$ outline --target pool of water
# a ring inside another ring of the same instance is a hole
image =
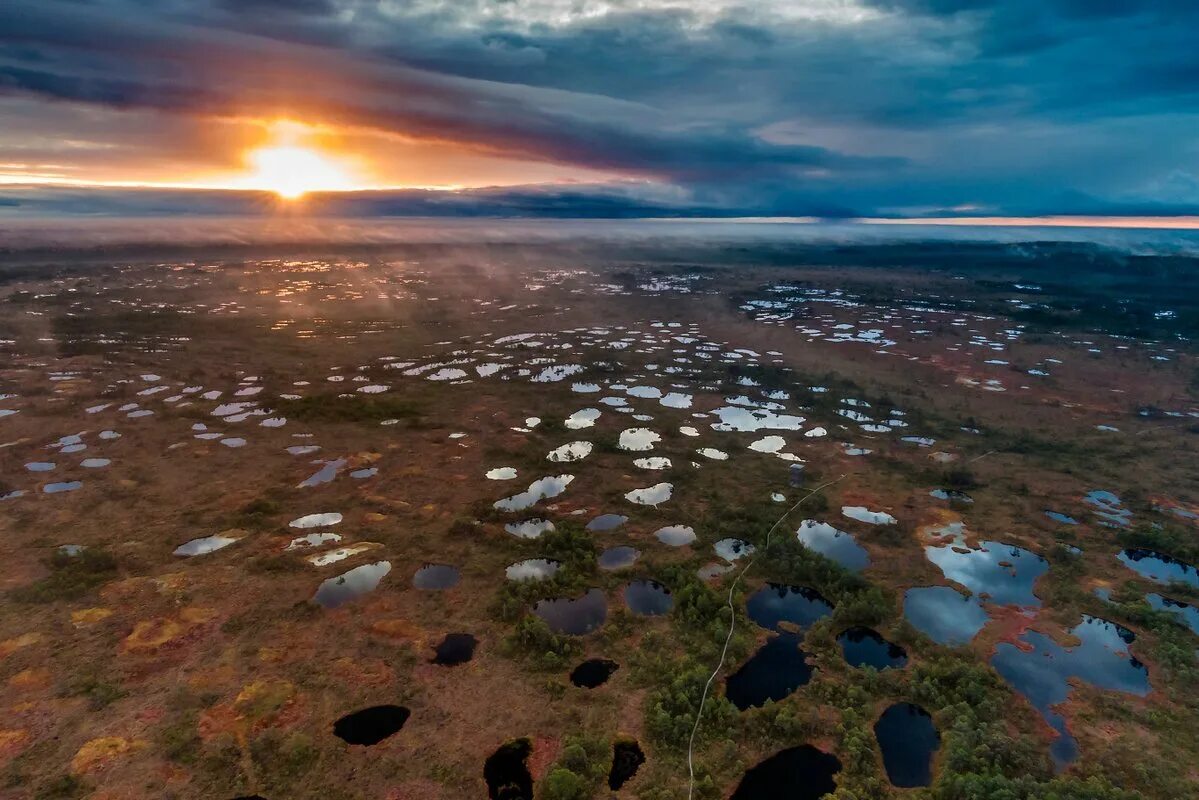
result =
[[[442,564],[426,564],[417,570],[413,577],[412,582],[414,588],[428,590],[444,590],[454,586],[460,581],[460,572],[456,567]]]
[[[238,538],[216,535],[212,535],[191,540],[177,547],[173,552],[174,556],[189,557],[214,552],[237,542]]]
[[[484,765],[484,779],[487,784],[489,800],[533,800],[533,781],[527,765],[527,761],[532,749],[531,744],[527,738],[506,743],[489,756]]]
[[[376,744],[395,734],[404,726],[410,715],[409,708],[393,705],[381,705],[363,709],[344,716],[337,720],[334,725],[334,734],[349,744],[368,746]]]
[[[851,627],[836,637],[846,661],[851,667],[862,667],[869,666],[879,670],[890,668],[899,668],[905,666],[908,660],[905,650],[901,647],[885,640],[881,635],[872,629],[864,627]]]
[[[612,571],[626,568],[634,564],[640,556],[640,551],[630,546],[619,546],[605,549],[599,556],[597,562],[600,569]]]
[[[734,673],[729,676],[726,682],[726,698],[741,710],[762,706],[769,700],[778,702],[811,681],[813,669],[806,661],[806,655],[800,646],[802,636],[790,633],[780,633],[770,637],[764,645]]]
[[[598,628],[605,621],[607,612],[607,602],[604,593],[598,588],[589,589],[581,598],[564,598],[546,599],[539,601],[534,605],[533,612],[546,623],[554,633],[573,635],[584,635]]]
[[[477,640],[473,635],[464,633],[449,633],[434,648],[434,657],[430,660],[433,664],[445,666],[456,666],[470,661],[473,657],[477,644]]]
[[[948,645],[961,645],[970,642],[987,622],[988,617],[977,598],[965,595],[950,587],[942,586],[908,588],[904,596],[904,617],[916,628],[939,644]]]
[[[1093,490],[1083,497],[1083,502],[1092,507],[1096,516],[1100,518],[1100,524],[1110,527],[1127,527],[1132,519],[1132,512],[1123,506],[1120,498],[1113,493],[1102,490]]]
[[[389,561],[380,561],[354,568],[341,575],[327,579],[319,587],[313,598],[314,602],[326,609],[333,609],[352,601],[376,588],[380,582],[392,569]]]
[[[859,572],[870,565],[869,553],[858,543],[852,534],[836,529],[830,524],[813,520],[803,520],[797,531],[797,538],[808,548],[828,558],[853,572]]]
[[[547,456],[547,460],[558,463],[567,463],[581,460],[587,457],[593,451],[593,443],[585,441],[574,441],[562,445],[549,452]]]
[[[574,479],[573,475],[546,476],[531,483],[526,491],[497,501],[493,505],[496,509],[504,511],[514,511],[523,510],[528,508],[544,499],[549,499],[560,495]]]
[[[886,512],[878,511],[872,511],[864,506],[842,506],[842,514],[847,518],[864,523],[876,525],[892,525],[897,522],[896,518]]]
[[[612,764],[608,776],[608,789],[615,791],[621,789],[627,781],[634,777],[645,760],[645,755],[635,740],[619,740],[614,743]]]
[[[694,542],[697,537],[695,532],[690,526],[676,525],[661,527],[654,534],[657,539],[664,544],[673,547],[680,547],[688,545]]]
[[[672,496],[673,484],[665,482],[648,487],[636,489],[626,493],[625,498],[631,502],[641,505],[656,506],[669,500]]]
[[[966,548],[960,538],[943,545],[925,547],[925,554],[931,562],[938,566],[946,578],[964,586],[985,601],[1001,605],[1014,605],[1026,607],[1039,607],[1041,603],[1032,591],[1037,579],[1048,571],[1048,561],[1035,554],[1018,547],[998,542],[982,541],[978,549]]]
[[[554,522],[542,519],[531,519],[519,522],[509,523],[505,525],[505,531],[519,538],[532,539],[536,539],[546,532],[555,530]]]
[[[773,755],[746,771],[729,800],[819,800],[835,790],[835,777],[841,768],[841,763],[835,756],[822,752],[809,744],[783,750]]]
[[[940,745],[940,736],[930,715],[922,707],[908,703],[898,703],[887,708],[875,724],[874,731],[879,744],[888,778],[894,786],[903,788],[929,786],[932,778],[932,760]]]
[[[632,428],[622,431],[619,436],[618,447],[623,450],[630,451],[648,451],[653,449],[655,443],[659,442],[661,438],[659,434],[647,428]]]
[[[1069,631],[1082,642],[1077,647],[1063,648],[1045,634],[1029,630],[1020,637],[1021,646],[1009,643],[998,644],[991,662],[999,674],[1032,704],[1060,735],[1051,747],[1051,755],[1059,770],[1077,758],[1077,744],[1069,732],[1065,720],[1053,707],[1067,699],[1071,690],[1070,679],[1078,679],[1099,688],[1143,696],[1151,690],[1146,667],[1129,653],[1136,635],[1123,627],[1099,618],[1083,615],[1082,622]]]
[[[509,581],[537,581],[549,579],[555,575],[562,566],[560,562],[548,559],[539,558],[537,559],[529,559],[509,565],[506,569],[506,576]]]
[[[750,543],[740,539],[734,538],[727,538],[717,541],[713,546],[717,556],[726,561],[732,563],[744,557],[751,555],[755,552],[755,547]]]
[[[1060,512],[1049,510],[1043,511],[1047,517],[1056,522],[1067,525],[1076,525],[1079,523],[1073,518]]]
[[[579,664],[571,673],[570,680],[573,685],[582,688],[596,688],[606,683],[619,667],[616,661],[600,658],[587,660]]]
[[[1126,566],[1143,576],[1159,583],[1181,582],[1199,588],[1199,571],[1193,566],[1170,556],[1141,548],[1130,548],[1122,551],[1117,557]]]
[[[628,516],[610,513],[601,515],[594,518],[586,525],[586,530],[591,531],[608,531],[613,530],[625,524],[628,520]]]
[[[1155,610],[1164,611],[1175,615],[1195,633],[1199,636],[1199,608],[1176,600],[1153,593],[1147,595],[1146,599]]]
[[[750,619],[763,628],[778,631],[780,622],[787,622],[805,631],[812,624],[832,613],[833,607],[825,598],[813,589],[774,583],[769,583],[753,594],[747,601],[747,613]]]
[[[656,581],[650,580],[639,580],[631,583],[626,586],[623,593],[626,604],[633,613],[642,616],[659,616],[669,613],[673,606],[673,598],[669,589]]]

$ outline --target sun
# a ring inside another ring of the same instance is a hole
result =
[[[310,192],[319,191],[348,191],[357,187],[345,160],[306,143],[309,133],[305,126],[292,122],[280,122],[272,126],[272,137],[274,141],[267,145],[247,152],[244,157],[249,172],[239,183],[246,188],[270,191],[287,200],[295,200]]]

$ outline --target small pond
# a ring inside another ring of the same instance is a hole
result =
[[[617,546],[604,550],[598,557],[597,563],[600,569],[612,571],[626,568],[633,565],[640,556],[640,551],[630,546]]]
[[[334,725],[334,734],[349,744],[370,746],[378,743],[393,735],[401,729],[411,714],[408,708],[394,705],[381,705],[363,709],[339,718]]]
[[[746,771],[729,800],[819,800],[835,790],[835,777],[841,768],[841,762],[834,756],[823,752],[810,745],[802,745],[778,752]]]
[[[907,662],[907,655],[903,648],[886,640],[878,633],[872,629],[864,627],[851,627],[836,637],[846,661],[852,667],[872,667],[878,670],[904,667]]]
[[[627,585],[623,593],[626,604],[632,613],[642,616],[659,616],[669,613],[673,606],[673,598],[669,589],[662,584],[652,580],[638,580]]]
[[[908,703],[898,703],[887,708],[874,725],[874,731],[879,744],[888,778],[894,786],[904,788],[930,785],[932,777],[932,760],[940,745],[940,736],[929,713],[919,706]]]
[[[592,519],[586,526],[586,530],[591,531],[608,531],[613,530],[625,524],[628,520],[627,516],[611,513],[607,514],[603,514]]]
[[[831,614],[833,607],[826,599],[813,589],[774,583],[769,583],[753,594],[747,601],[747,612],[750,619],[763,628],[770,630],[779,630],[779,622],[786,622],[805,630],[813,623]]]
[[[326,609],[334,609],[361,596],[374,590],[391,569],[391,564],[387,561],[380,561],[354,568],[341,575],[329,578],[320,585],[313,598],[314,602]]]
[[[604,594],[598,587],[587,591],[582,597],[574,599],[567,598],[544,599],[534,604],[533,613],[546,622],[550,629],[556,633],[574,635],[584,635],[596,629],[605,621],[607,612],[607,602]]]
[[[869,554],[856,540],[852,534],[836,529],[830,524],[813,520],[803,520],[797,531],[797,538],[808,548],[826,557],[853,572],[859,572],[870,564]]]
[[[607,659],[596,658],[587,660],[579,664],[572,672],[570,676],[571,683],[577,687],[592,689],[605,684],[619,667],[617,662]]]
[[[741,710],[762,706],[769,700],[777,702],[808,683],[812,678],[813,668],[807,664],[805,652],[801,648],[801,635],[789,633],[780,633],[770,637],[767,642],[726,681],[726,698]]]
[[[487,759],[484,766],[484,778],[488,787],[488,795],[491,800],[533,800],[533,781],[527,765],[527,761],[532,749],[529,739],[518,739],[504,744]]]
[[[445,666],[454,666],[469,662],[472,658],[478,641],[473,635],[464,633],[449,633],[434,648],[434,657],[430,660],[433,664]]]
[[[614,743],[612,764],[608,776],[608,786],[610,790],[616,791],[622,788],[628,780],[634,777],[645,760],[645,755],[635,740],[619,740]]]
[[[947,585],[909,588],[904,594],[904,617],[916,628],[939,644],[948,645],[961,645],[970,642],[987,622],[988,617],[977,598],[965,595]]]
[[[450,588],[456,585],[460,579],[460,574],[457,568],[449,565],[439,564],[426,564],[417,570],[413,577],[412,583],[414,588],[429,590],[441,590]]]
[[[519,582],[524,581],[537,581],[549,579],[555,575],[562,566],[560,562],[553,560],[541,558],[529,559],[509,565],[506,569],[506,576],[508,580]]]
[[[1141,548],[1130,548],[1122,551],[1117,557],[1126,566],[1145,577],[1160,583],[1180,582],[1199,588],[1199,571],[1193,566],[1168,555]]]

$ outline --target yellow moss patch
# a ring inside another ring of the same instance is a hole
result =
[[[28,690],[46,687],[51,683],[51,674],[49,670],[44,669],[26,669],[12,676],[8,681],[8,685],[15,690]]]
[[[28,741],[30,737],[28,731],[24,730],[16,729],[14,730],[0,730],[0,757],[8,758],[19,752]]]
[[[122,642],[122,648],[128,652],[143,652],[157,649],[182,639],[215,616],[215,612],[210,609],[188,607],[181,610],[177,616],[138,621],[132,631]]]
[[[0,642],[0,658],[4,658],[19,650],[33,645],[39,643],[42,639],[42,634],[35,632],[31,632]]]
[[[290,702],[295,694],[295,687],[291,682],[263,680],[254,682],[245,686],[238,695],[233,704],[238,716],[252,722],[259,722],[274,716]]]
[[[102,737],[86,742],[79,750],[73,758],[71,764],[71,771],[77,774],[84,774],[92,772],[110,763],[118,758],[125,756],[145,747],[147,742],[123,737]]]
[[[76,627],[86,627],[97,623],[109,617],[113,613],[111,609],[100,607],[95,607],[71,612],[71,622]]]

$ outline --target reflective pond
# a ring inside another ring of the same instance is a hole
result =
[[[1155,610],[1164,611],[1180,617],[1182,622],[1199,636],[1199,608],[1167,597],[1152,593],[1146,596],[1146,600]]]
[[[493,505],[496,509],[506,511],[516,511],[528,508],[544,499],[549,499],[560,495],[574,479],[574,475],[565,475],[543,477],[531,483],[526,491],[497,501]]]
[[[606,597],[600,589],[594,588],[587,591],[582,597],[574,599],[568,598],[542,599],[534,605],[533,612],[540,618],[556,633],[575,635],[583,635],[597,629],[606,620],[607,606]]]
[[[811,679],[813,668],[806,663],[806,655],[800,646],[802,636],[790,633],[780,633],[770,637],[767,642],[726,681],[726,698],[741,710],[761,706],[768,700],[777,702],[808,683]]]
[[[173,552],[174,556],[189,557],[213,552],[237,542],[238,538],[214,535],[191,540],[176,548]]]
[[[640,767],[646,760],[643,752],[635,740],[618,740],[613,747],[613,758],[608,777],[608,789],[615,791],[621,789],[628,780],[635,776]]]
[[[642,505],[656,506],[669,500],[672,496],[673,484],[664,482],[650,487],[636,489],[626,493],[625,498],[631,502]]]
[[[1167,555],[1143,548],[1130,548],[1122,551],[1117,557],[1126,566],[1145,577],[1160,583],[1180,582],[1199,588],[1199,571],[1193,566]]]
[[[354,568],[341,575],[327,579],[319,587],[313,598],[314,602],[326,609],[334,609],[361,596],[374,590],[391,569],[391,564],[387,561],[380,561]]]
[[[904,617],[916,628],[939,644],[948,645],[958,645],[965,644],[972,640],[988,621],[988,617],[977,598],[965,595],[948,586],[930,586],[907,589],[904,596]]]
[[[640,555],[640,551],[630,546],[618,546],[604,550],[599,556],[597,562],[600,569],[609,570],[616,570],[628,567],[634,564]]]
[[[519,522],[509,523],[505,525],[505,531],[520,538],[533,539],[540,537],[544,532],[555,530],[554,522],[542,519],[531,519]]]
[[[669,589],[656,581],[650,580],[638,580],[627,585],[623,593],[626,605],[635,614],[642,616],[657,616],[669,613],[673,606],[673,598]]]
[[[787,622],[805,630],[813,623],[831,614],[833,606],[815,590],[809,588],[770,583],[753,594],[747,601],[747,612],[750,619],[763,628],[770,630],[779,630],[779,622]]]
[[[852,534],[836,529],[830,524],[813,520],[803,520],[797,531],[797,538],[808,548],[828,558],[853,572],[859,572],[870,564],[869,553],[856,540]]]
[[[654,534],[657,539],[664,544],[673,547],[679,547],[691,544],[697,538],[694,530],[690,526],[676,525],[661,527]]]
[[[1135,635],[1123,627],[1099,618],[1083,615],[1082,622],[1069,631],[1082,642],[1076,647],[1064,648],[1048,636],[1030,629],[1020,637],[1020,644],[998,643],[991,662],[1000,675],[1030,702],[1060,735],[1051,747],[1051,755],[1059,769],[1074,760],[1078,753],[1077,743],[1069,733],[1065,719],[1052,708],[1067,699],[1071,690],[1069,679],[1081,680],[1100,688],[1144,696],[1150,691],[1147,668],[1128,652]]]
[[[940,736],[930,715],[922,707],[908,703],[898,703],[887,708],[874,725],[874,732],[879,744],[888,778],[894,786],[904,788],[930,785],[932,777],[932,760],[940,745]]]
[[[459,582],[460,578],[459,570],[455,567],[442,564],[426,564],[417,570],[413,577],[412,583],[415,589],[438,590],[451,588]]]
[[[864,627],[851,627],[836,637],[846,661],[851,667],[862,667],[869,666],[879,670],[903,667],[907,662],[907,655],[903,648],[886,640],[878,633],[872,629]]]
[[[591,531],[607,531],[616,529],[628,521],[628,517],[623,515],[615,514],[602,514],[594,518],[586,525],[586,530]]]
[[[1048,561],[1035,554],[1018,547],[997,542],[981,541],[979,549],[967,549],[960,538],[940,546],[925,546],[925,553],[929,560],[941,569],[946,578],[966,587],[985,601],[1001,605],[1014,605],[1028,607],[1040,607],[1040,600],[1032,593],[1036,580],[1048,570]]]
[[[841,768],[841,762],[834,756],[823,752],[810,745],[802,745],[778,752],[746,771],[729,800],[818,800],[836,789],[834,778]]]
[[[526,560],[509,565],[506,569],[506,576],[509,581],[539,581],[553,577],[562,566],[560,562],[542,558]]]

